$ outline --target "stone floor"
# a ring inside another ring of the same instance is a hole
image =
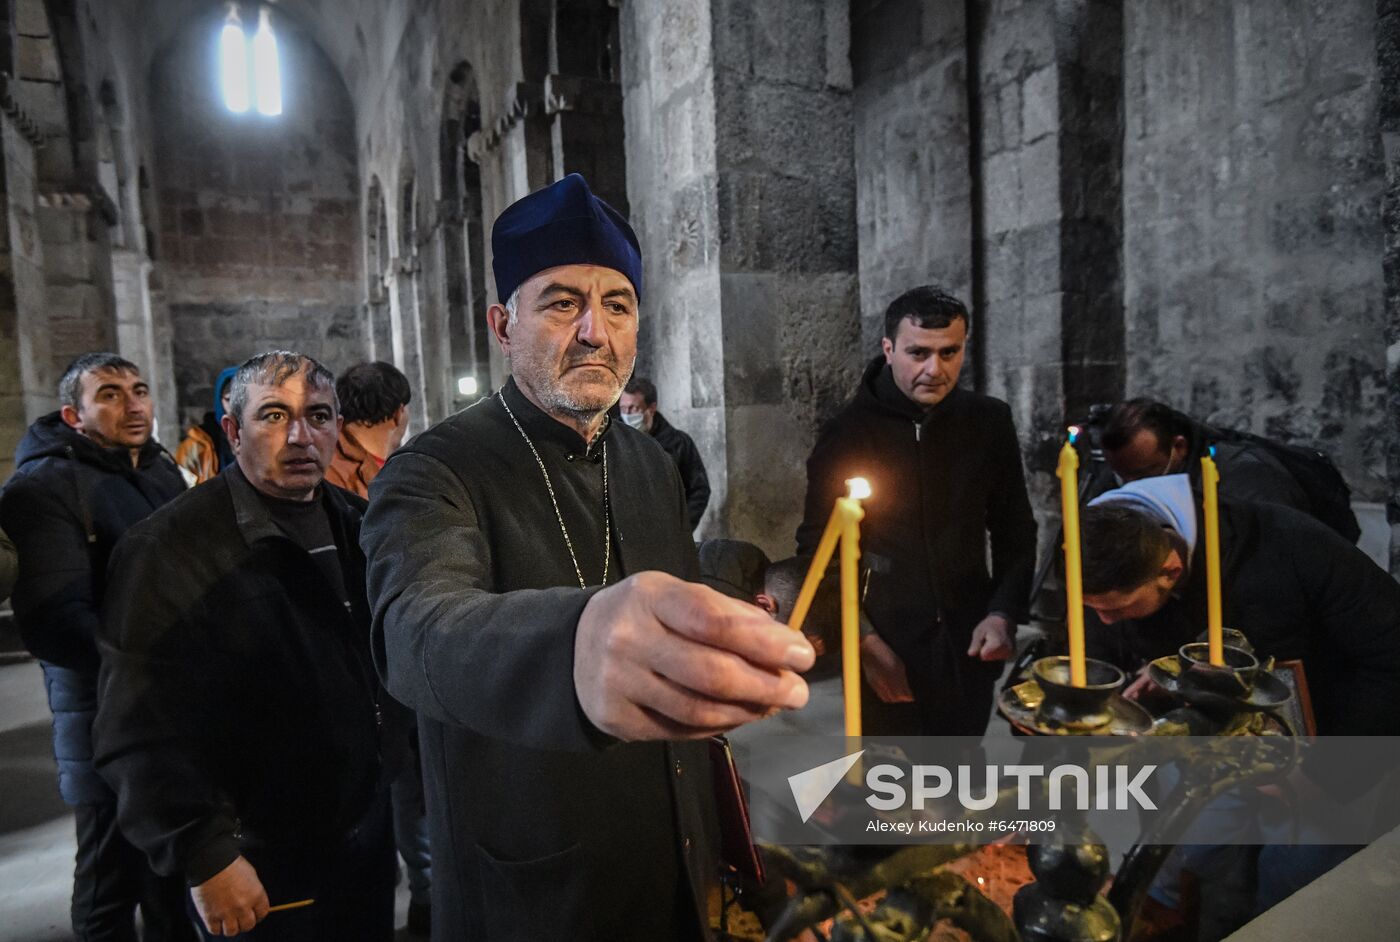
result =
[[[58,799],[50,739],[50,721],[39,666],[32,662],[0,666],[0,942],[64,942],[71,939],[68,911],[75,842],[72,812]],[[401,884],[396,903],[398,940],[414,939],[406,933],[407,889]]]

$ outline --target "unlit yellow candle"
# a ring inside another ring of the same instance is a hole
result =
[[[1060,451],[1057,474],[1060,480],[1064,540],[1065,578],[1071,682],[1072,686],[1081,687],[1087,684],[1083,602],[1078,487],[1077,475],[1079,460],[1074,444],[1079,430],[1071,427],[1069,439]]]
[[[800,631],[832,554],[843,532],[843,522],[841,512],[841,499],[838,499],[821,538],[788,622],[790,628],[795,631]]]
[[[1223,666],[1225,662],[1223,652],[1223,622],[1218,497],[1219,472],[1211,453],[1201,458],[1206,562],[1209,658],[1212,665]]]

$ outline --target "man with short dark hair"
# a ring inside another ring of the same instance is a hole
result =
[[[689,435],[670,424],[658,410],[656,386],[648,379],[634,376],[625,386],[619,405],[621,417],[625,423],[650,435],[665,449],[677,466],[685,489],[688,514],[692,531],[698,526],[708,504],[711,490],[703,461],[693,440]]]
[[[1302,660],[1320,736],[1396,736],[1400,728],[1400,584],[1340,535],[1306,514],[1277,504],[1222,501],[1219,515],[1223,625],[1242,632],[1259,659]],[[1086,625],[1088,653],[1139,674],[1124,694],[1141,699],[1154,690],[1144,665],[1156,658],[1175,654],[1181,645],[1198,639],[1208,622],[1202,513],[1185,474],[1144,479],[1103,495],[1082,512],[1081,525],[1084,602],[1101,623]],[[1255,912],[1269,908],[1349,855],[1356,848],[1288,841],[1266,845],[1259,851]],[[1316,806],[1357,801],[1374,786],[1383,769],[1358,772],[1354,764],[1344,772],[1316,751],[1288,776],[1288,787],[1299,803]],[[1209,880],[1241,866],[1228,848],[1183,845],[1168,874],[1183,866]],[[1251,832],[1248,823],[1217,814],[1204,829],[1212,840],[1228,842]],[[1163,878],[1154,892],[1173,898],[1172,878]]]
[[[181,500],[133,528],[114,552],[102,630],[103,664],[96,732],[98,768],[117,791],[122,828],[162,873],[184,877],[191,888],[192,906],[207,936],[246,934],[254,939],[390,939],[393,932],[393,849],[387,795],[381,767],[383,697],[370,659],[364,558],[357,545],[363,501],[322,482],[340,427],[332,374],[308,356],[282,351],[252,357],[234,375],[225,426],[237,463]],[[270,905],[316,901],[269,917]]]
[[[1199,489],[1201,461],[1213,445],[1220,474],[1219,491],[1227,499],[1278,504],[1311,514],[1354,542],[1360,530],[1346,502],[1346,488],[1342,483],[1340,498],[1318,509],[1303,482],[1269,449],[1287,447],[1203,424],[1161,402],[1140,396],[1117,404],[1110,413],[1101,438],[1106,461],[1120,482],[1130,482],[1152,477],[1184,472]],[[1308,461],[1326,461],[1316,453]]]
[[[679,477],[670,459],[640,432],[608,419],[635,364],[642,285],[641,249],[627,221],[572,174],[508,206],[492,227],[493,263],[499,303],[487,311],[492,333],[510,361],[512,377],[501,390],[428,430],[392,455],[373,485],[362,539],[369,561],[375,659],[390,691],[418,712],[434,854],[433,925],[434,939],[685,940],[707,938],[707,906],[716,883],[717,822],[706,738],[776,711],[806,704],[807,686],[796,673],[812,665],[811,646],[757,609],[690,581],[699,574]]]
[[[1220,501],[1223,624],[1243,632],[1261,657],[1304,661],[1319,732],[1325,735],[1400,735],[1400,600],[1400,584],[1353,545],[1306,514],[1274,504]],[[1081,521],[1084,602],[1106,627],[1091,628],[1089,642],[1093,653],[1131,671],[1196,639],[1206,625],[1206,579],[1199,505],[1183,475],[1136,482],[1102,496],[1085,509]],[[1128,689],[1134,696],[1148,687],[1145,676]]]
[[[79,940],[135,939],[135,911],[139,902],[148,939],[180,939],[193,937],[184,913],[182,882],[158,877],[118,829],[116,797],[93,769],[92,725],[97,703],[99,657],[96,639],[101,604],[109,589],[106,566],[115,544],[127,529],[186,490],[185,481],[170,455],[152,439],[153,409],[148,386],[136,365],[114,353],[90,353],[77,358],[65,371],[59,385],[60,410],[34,421],[17,449],[17,469],[0,496],[0,523],[18,547],[19,569],[13,600],[16,621],[28,650],[41,661],[54,722],[53,733],[61,796],[75,808],[78,845],[71,913],[74,933]]]
[[[846,480],[864,476],[871,484],[873,496],[863,501],[862,560],[871,570],[863,606],[875,629],[861,641],[863,675],[881,702],[915,701],[917,714],[910,728],[870,728],[883,734],[981,735],[989,719],[994,683],[1014,647],[1015,625],[1025,617],[1035,553],[1036,526],[1029,503],[1015,428],[1006,403],[958,387],[971,322],[965,304],[933,285],[901,294],[886,310],[882,352],[867,367],[854,399],[824,427],[808,460],[808,484],[804,520],[797,533],[798,555],[813,555],[836,499],[847,492]]]
[[[343,425],[325,480],[367,500],[369,486],[389,455],[401,446],[409,421],[407,406],[413,397],[407,376],[384,360],[358,364],[343,372],[335,381]],[[396,847],[404,861],[410,893],[407,923],[411,935],[428,936],[431,924],[431,856],[424,801],[424,795],[416,732],[409,723],[401,750],[404,768],[393,779],[391,793]]]
[[[344,424],[326,478],[331,483],[367,499],[369,485],[390,454],[402,444],[409,421],[407,407],[412,397],[410,385],[403,373],[387,362],[376,361],[357,365],[343,372],[335,382]]]

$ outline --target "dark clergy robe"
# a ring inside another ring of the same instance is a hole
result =
[[[361,541],[368,558],[374,659],[389,691],[418,713],[433,855],[433,938],[437,940],[646,939],[701,938],[706,894],[716,872],[716,832],[707,748],[703,743],[619,743],[593,726],[578,705],[573,678],[575,634],[581,611],[598,588],[604,569],[604,448],[612,530],[608,584],[645,569],[697,580],[698,565],[681,484],[671,458],[645,434],[615,422],[591,445],[527,401],[512,380],[499,392],[430,429],[394,454],[373,483]],[[502,403],[503,395],[543,461],[579,567],[590,588],[582,589],[539,463]]]

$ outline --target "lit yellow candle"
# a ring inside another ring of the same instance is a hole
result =
[[[1218,498],[1219,471],[1213,459],[1214,446],[1201,460],[1206,560],[1209,657],[1212,665],[1223,666],[1225,662],[1223,652],[1223,623]]]
[[[1060,479],[1065,557],[1065,578],[1071,682],[1072,686],[1083,687],[1087,682],[1085,652],[1078,486],[1077,475],[1079,460],[1074,444],[1079,431],[1077,427],[1070,427],[1068,440],[1060,452],[1057,475]]]
[[[859,525],[865,514],[860,501],[869,497],[871,492],[868,482],[862,478],[854,478],[847,481],[849,496],[838,498],[818,546],[788,623],[793,630],[800,630],[831,557],[838,544],[841,548],[840,567],[843,678],[846,734],[852,738],[861,735],[859,640],[859,596],[858,573],[859,551]]]
[[[840,545],[840,577],[843,681],[845,728],[847,737],[861,737],[860,671],[859,648],[859,596],[858,575],[860,523],[865,513],[859,501],[871,495],[869,485],[864,479],[856,478],[847,482],[851,496],[838,499],[837,504],[843,521]]]

